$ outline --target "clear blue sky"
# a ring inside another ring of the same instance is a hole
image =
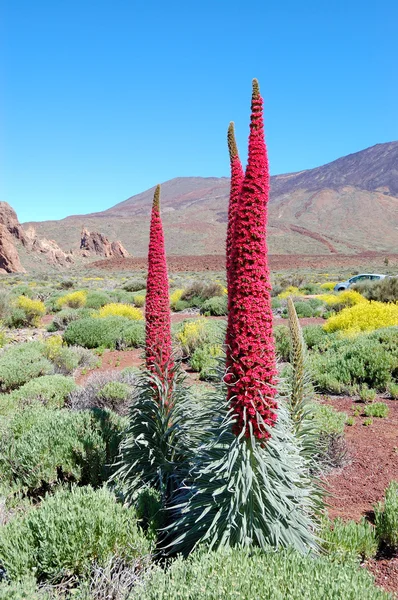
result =
[[[61,218],[70,214],[100,211],[156,184],[177,176],[226,176],[229,172],[226,131],[230,119],[235,121],[241,154],[245,160],[250,108],[251,78],[258,77],[265,102],[266,133],[272,174],[312,168],[374,144],[398,139],[398,49],[397,42],[398,2],[394,0],[123,0],[0,0],[0,167],[0,198],[16,208],[21,221]]]

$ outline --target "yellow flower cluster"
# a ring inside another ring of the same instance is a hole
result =
[[[180,330],[177,334],[177,339],[180,343],[183,351],[185,355],[188,355],[196,349],[204,339],[206,334],[205,331],[206,324],[206,320],[204,319],[198,319],[194,321],[189,321],[185,322]]]
[[[143,320],[143,315],[142,311],[138,308],[128,304],[116,303],[110,303],[100,308],[98,312],[95,316],[99,318],[103,318],[111,316],[119,316],[127,318],[131,320]]]
[[[329,332],[339,331],[340,330],[347,334],[351,334],[362,331],[372,331],[383,327],[398,326],[398,303],[386,303],[369,301],[365,301],[350,307],[345,308],[337,314],[329,318],[323,328]]]
[[[323,294],[316,297],[325,302],[329,306],[342,305],[347,307],[356,305],[362,303],[366,302],[366,300],[360,293],[353,290],[347,290],[335,295],[333,294]]]
[[[59,352],[63,345],[63,340],[62,336],[58,335],[53,335],[45,340],[45,351],[46,357],[51,360],[55,360],[58,356]]]
[[[85,306],[87,297],[87,291],[75,291],[62,296],[57,300],[57,305],[59,309],[65,306],[72,308],[80,308]]]
[[[30,323],[35,326],[39,326],[40,319],[46,312],[45,306],[43,302],[39,300],[34,300],[22,295],[17,298],[16,306],[24,311],[27,316]]]
[[[170,296],[170,307],[174,309],[176,304],[181,298],[184,292],[184,290],[182,289],[175,289]]]
[[[294,286],[289,286],[282,292],[277,296],[281,299],[285,299],[290,296],[299,297],[306,295],[298,290],[300,289]]]
[[[329,291],[333,290],[337,282],[325,282],[321,284],[320,283],[320,287],[325,290]]]

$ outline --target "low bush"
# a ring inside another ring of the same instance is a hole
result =
[[[333,290],[337,282],[325,282],[321,284],[320,283],[319,287],[324,290],[330,291]]]
[[[391,303],[398,302],[398,277],[388,277],[382,280],[374,282],[367,282],[362,284],[358,284],[353,288],[362,294],[366,299],[381,302]]]
[[[355,305],[349,308],[345,308],[339,313],[330,317],[324,326],[326,331],[330,332],[339,331],[350,332],[371,331],[382,328],[398,325],[398,304],[388,304],[380,302],[371,302],[364,300],[364,302]]]
[[[300,292],[299,288],[295,286],[292,285],[287,287],[284,291],[278,294],[279,299],[285,299],[289,297],[289,296],[298,297],[306,295],[302,292]]]
[[[117,316],[126,318],[130,320],[136,321],[143,320],[143,314],[141,310],[135,307],[128,304],[116,303],[112,303],[104,306],[99,310],[97,316],[100,318],[112,317]]]
[[[91,374],[83,386],[78,388],[69,395],[68,404],[73,410],[80,410],[96,408],[105,409],[109,409],[121,415],[126,415],[132,398],[132,394],[136,384],[136,373],[129,371],[124,371],[120,372],[114,371],[102,373],[100,372]]]
[[[77,386],[72,378],[57,374],[57,375],[42,376],[34,379],[26,383],[18,389],[12,392],[7,396],[8,402],[11,406],[20,407],[25,406],[35,401],[39,401],[49,408],[62,408],[66,399],[70,393],[76,390]]]
[[[123,289],[127,291],[128,292],[136,292],[141,291],[146,289],[146,280],[143,278],[131,278],[133,279],[129,279],[123,286]]]
[[[180,312],[190,308],[190,303],[186,301],[182,300],[180,300],[176,302],[173,307],[172,307],[175,312]]]
[[[228,305],[227,296],[219,296],[217,297],[213,297],[203,302],[201,307],[200,312],[206,316],[223,316],[227,315],[228,309]]]
[[[145,304],[146,299],[146,295],[145,294],[141,294],[135,293],[133,299],[134,305],[138,308],[142,308]]]
[[[322,353],[312,353],[311,360],[315,383],[320,391],[339,393],[346,390],[352,386],[365,384],[369,387],[378,390],[385,390],[392,378],[396,377],[398,370],[398,345],[390,350],[390,339],[385,343],[372,334],[370,335],[361,335],[352,339],[347,339],[330,336],[328,347],[324,348]]]
[[[235,549],[215,552],[196,552],[186,560],[178,557],[166,571],[156,567],[147,575],[143,586],[137,586],[131,595],[131,600],[189,600],[193,599],[214,600],[249,600],[253,599],[270,600],[280,599],[299,600],[341,599],[348,600],[391,600],[391,596],[374,585],[374,579],[366,570],[351,564],[339,564],[324,558],[314,558],[309,555],[305,556],[293,551],[282,551],[265,553],[258,550],[249,551]]]
[[[97,290],[91,290],[87,292],[85,307],[89,309],[94,309],[98,310],[99,309],[108,303],[109,303],[110,299],[109,295],[107,293]]]
[[[94,309],[87,308],[75,309],[68,308],[62,310],[54,316],[53,320],[47,328],[48,332],[55,332],[60,330],[64,330],[70,322],[83,318],[91,317],[95,313]]]
[[[202,303],[206,300],[208,300],[211,298],[225,295],[224,288],[220,283],[214,282],[197,282],[199,281],[193,283],[184,290],[180,298],[180,299],[185,300],[190,302],[195,299],[196,299]]]
[[[338,311],[345,307],[351,307],[366,302],[366,300],[361,294],[356,291],[352,290],[347,290],[334,294],[327,294],[321,295],[317,298],[325,303],[336,311]]]
[[[368,417],[384,418],[388,416],[389,409],[386,403],[380,402],[375,402],[364,407],[364,415]]]
[[[32,493],[41,488],[47,489],[62,481],[75,481],[80,483],[97,485],[106,479],[109,470],[108,466],[114,459],[123,426],[118,416],[106,411],[89,411],[73,412],[65,409],[50,410],[39,403],[34,403],[0,421],[0,479],[14,490]]]
[[[130,304],[134,302],[134,293],[132,292],[128,292],[122,289],[116,289],[108,293],[110,297],[113,301],[113,302],[120,303]]]
[[[360,522],[351,521],[345,522],[341,519],[336,519],[333,521],[326,520],[323,525],[320,535],[323,547],[333,560],[337,560],[343,562],[350,558],[364,560],[372,558],[377,553],[378,545],[374,527],[362,518]]]
[[[75,344],[87,348],[96,348],[101,347],[113,349],[118,349],[143,346],[145,339],[144,323],[139,321],[135,322],[123,317],[114,316],[99,319],[89,318],[78,320],[69,324],[64,333],[64,339],[70,346]]]
[[[170,295],[170,305],[173,310],[177,309],[176,308],[176,304],[180,302],[184,291],[183,289],[175,289]],[[186,307],[188,307],[190,303],[186,302]]]
[[[50,375],[54,373],[54,366],[43,354],[43,345],[39,342],[29,342],[15,345],[4,351],[0,356],[0,391],[6,392],[18,388],[32,379],[45,375]]]
[[[361,385],[358,391],[360,399],[364,402],[372,402],[376,399],[377,394],[375,390],[371,389],[365,384]]]
[[[38,300],[34,300],[29,298],[25,296],[20,296],[17,300],[16,307],[21,310],[25,313],[26,323],[29,326],[37,327],[40,323],[41,317],[45,315],[46,311],[45,305],[42,301]]]
[[[150,544],[138,528],[136,516],[133,509],[126,508],[116,502],[116,498],[106,489],[95,490],[89,487],[58,490],[53,496],[47,496],[38,508],[12,520],[0,530],[0,562],[10,579],[18,580],[30,575],[42,580],[50,579],[54,582],[73,575],[82,575],[87,574],[93,562],[103,566],[113,555],[129,561],[150,553]]]
[[[307,325],[303,330],[303,334],[308,350],[317,349],[322,346],[325,341],[328,335],[324,330],[322,325]]]
[[[398,482],[392,481],[386,490],[384,501],[378,503],[374,506],[376,534],[380,542],[392,551],[396,551],[398,548]]]
[[[397,400],[398,398],[398,383],[396,383],[390,382],[387,387],[389,393],[392,399]]]
[[[214,380],[218,378],[217,367],[219,364],[219,359],[223,354],[221,345],[206,345],[196,348],[189,362],[191,367],[194,371],[199,372],[200,378],[202,380]]]
[[[191,320],[186,320],[179,324],[174,329],[176,338],[181,347],[184,357],[191,356],[196,349],[207,344],[220,344],[224,343],[226,325],[225,321],[220,320],[216,321],[204,318],[198,318]]]
[[[87,297],[87,292],[83,290],[80,291],[76,291],[59,297],[56,301],[56,304],[59,310],[60,309],[66,306],[72,308],[81,308],[86,305]]]

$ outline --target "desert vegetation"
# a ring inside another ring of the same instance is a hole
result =
[[[258,84],[254,79],[247,168],[242,168],[232,123],[228,129],[231,181],[226,248],[226,272],[168,272],[161,212],[161,188],[155,188],[151,216],[147,271],[124,273],[70,271],[67,275],[7,276],[0,280],[0,599],[92,600],[260,598],[330,598],[386,600],[394,597],[375,583],[378,561],[393,559],[398,548],[398,469],[392,464],[382,488],[366,498],[353,515],[337,504],[329,486],[347,476],[361,437],[366,438],[367,466],[372,462],[371,446],[383,430],[390,433],[389,461],[395,460],[392,431],[398,424],[398,295],[395,278],[338,293],[332,290],[341,273],[298,271],[270,273],[266,242],[269,173],[263,126],[263,105]]]

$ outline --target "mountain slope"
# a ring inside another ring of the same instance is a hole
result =
[[[391,252],[398,248],[398,141],[377,145],[314,169],[272,177],[269,211],[269,247],[272,254],[309,254],[354,253],[369,250]],[[162,184],[162,208],[168,253],[173,254],[219,254],[224,252],[229,184],[229,178],[184,177],[171,180]],[[135,256],[144,256],[147,251],[149,216],[153,193],[153,188],[128,199],[103,212],[71,217],[58,221],[34,223],[38,232],[54,239],[63,247],[76,247],[82,227],[99,230],[109,237],[120,239],[124,246]]]

